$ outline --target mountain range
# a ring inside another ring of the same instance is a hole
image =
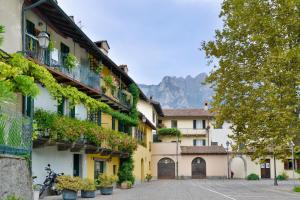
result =
[[[162,80],[158,85],[151,85],[139,84],[139,86],[142,90],[149,98],[151,95],[154,100],[159,102],[163,108],[203,108],[205,101],[211,101],[213,93],[213,89],[208,85],[203,83],[208,75],[205,73],[201,73],[194,77],[189,75],[185,77],[177,77],[165,76]]]

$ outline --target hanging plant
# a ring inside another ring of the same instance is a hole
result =
[[[112,76],[110,75],[106,75],[108,76],[103,77],[103,79],[105,83],[105,85],[111,89],[111,91],[117,90],[115,89],[117,88],[114,80]]]
[[[53,52],[55,48],[54,42],[51,40],[49,41],[48,50],[49,52]]]
[[[99,65],[95,70],[99,75],[102,71],[104,67],[104,65],[103,64],[99,64]]]
[[[68,68],[70,70],[74,68],[78,65],[78,61],[76,57],[72,54],[68,53],[69,54],[65,57],[64,62],[64,66]]]

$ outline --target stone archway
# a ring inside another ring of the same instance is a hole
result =
[[[199,157],[195,157],[197,158],[194,158],[191,164],[192,166],[192,177],[193,179],[197,179],[206,178],[206,162],[203,158]]]
[[[168,158],[163,158],[159,160],[157,166],[158,164],[157,170],[158,168],[158,179],[175,179],[175,163],[172,159]]]
[[[233,172],[233,178],[236,178],[245,179],[247,175],[247,163],[245,159],[242,155],[234,155],[234,156],[230,158],[229,163],[229,172]],[[231,174],[230,175],[231,177]]]

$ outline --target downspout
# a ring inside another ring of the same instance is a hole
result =
[[[25,44],[26,46],[25,41],[25,11],[27,11],[36,7],[44,3],[49,0],[41,0],[37,2],[28,6],[25,6],[25,1],[22,6],[21,20],[22,36],[22,51],[24,54],[25,50]]]

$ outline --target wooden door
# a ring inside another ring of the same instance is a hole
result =
[[[158,163],[158,179],[175,179],[175,163],[172,159],[168,158],[162,158]]]
[[[193,179],[197,179],[206,178],[206,163],[204,159],[199,157],[197,158],[195,158],[192,162],[192,177]]]
[[[270,159],[266,159],[260,166],[261,166],[261,178],[263,179],[267,179],[271,177],[270,174]]]

